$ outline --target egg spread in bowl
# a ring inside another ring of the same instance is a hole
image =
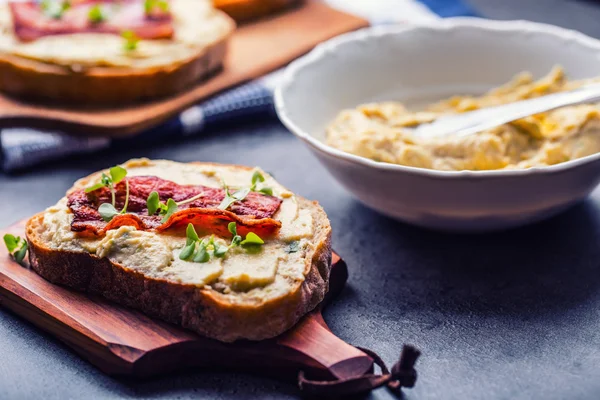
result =
[[[420,111],[410,111],[400,102],[388,102],[365,104],[354,109],[342,111],[327,128],[327,144],[340,150],[377,161],[438,170],[475,170],[520,169],[536,166],[549,166],[600,152],[600,104],[588,104],[566,107],[528,117],[465,137],[449,137],[429,139],[412,134],[408,128],[424,123],[431,122],[440,116],[476,110],[576,88],[591,81],[568,81],[562,68],[556,66],[548,75],[536,81],[526,72],[517,75],[508,83],[492,90],[482,96],[456,96],[431,105]]]

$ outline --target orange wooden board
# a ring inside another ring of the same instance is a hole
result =
[[[307,315],[292,329],[276,338],[257,342],[244,341],[228,344],[201,337],[196,334],[165,322],[155,320],[134,310],[114,304],[106,300],[50,283],[28,268],[20,265],[10,259],[3,244],[0,249],[0,306],[14,312],[43,330],[55,336],[104,372],[113,375],[151,376],[186,367],[230,368],[257,371],[285,378],[295,378],[301,369],[311,376],[326,379],[359,376],[372,369],[373,360],[363,352],[341,340],[330,331],[322,317],[320,307]],[[347,279],[347,265],[334,253],[329,292],[324,304],[341,291]],[[24,220],[0,232],[0,237],[8,232],[24,237]]]
[[[311,0],[297,7],[278,15],[240,26],[230,41],[228,52],[222,71],[187,91],[173,97],[123,108],[79,109],[59,105],[47,104],[42,105],[22,102],[15,99],[0,95],[0,127],[10,127],[23,126],[66,131],[75,135],[125,136],[134,134],[160,123],[201,100],[222,90],[258,77],[283,66],[311,49],[317,44],[336,35],[366,26],[367,22],[362,19],[337,11],[315,0]]]

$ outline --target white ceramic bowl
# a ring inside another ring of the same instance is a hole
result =
[[[419,226],[450,231],[488,231],[518,226],[552,216],[586,197],[600,181],[600,154],[547,167],[505,171],[437,171],[377,162],[337,150],[324,144],[325,128],[340,110],[375,100],[399,100],[411,104],[428,102],[457,93],[479,93],[504,83],[519,71],[530,71],[537,77],[545,75],[556,64],[562,65],[571,79],[587,78],[600,75],[600,42],[577,32],[548,25],[522,21],[491,21],[472,18],[456,18],[436,22],[432,25],[392,26],[370,28],[337,37],[318,46],[312,52],[290,64],[275,92],[275,105],[281,121],[312,150],[333,176],[366,205],[387,215]]]

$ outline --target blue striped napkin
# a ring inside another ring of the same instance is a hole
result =
[[[33,166],[47,161],[100,150],[113,146],[129,145],[138,142],[157,141],[164,137],[200,135],[206,127],[212,127],[224,121],[251,115],[273,118],[272,92],[280,75],[280,70],[253,81],[228,90],[184,111],[176,118],[135,136],[135,140],[129,139],[113,139],[101,137],[90,138],[69,136],[59,132],[47,132],[26,128],[13,128],[0,131],[0,167],[6,172]],[[441,17],[464,16],[474,16],[475,12],[460,0],[324,0],[332,6],[367,19],[373,24],[429,20]]]

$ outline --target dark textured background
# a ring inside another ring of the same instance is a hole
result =
[[[262,119],[228,127],[196,140],[133,150],[123,149],[38,168],[15,176],[0,176],[1,227],[41,210],[59,199],[74,180],[95,170],[135,157],[167,158],[182,161],[200,160],[257,165],[273,173],[279,181],[301,195],[320,201],[332,220],[334,248],[347,260],[351,275],[348,288],[326,311],[325,316],[333,331],[348,342],[378,351],[389,364],[395,361],[402,342],[413,343],[422,349],[424,355],[418,364],[419,380],[416,389],[406,391],[406,399],[567,399],[600,399],[600,191],[596,191],[590,200],[547,222],[499,234],[472,236],[436,234],[407,226],[376,214],[353,200],[323,169],[306,149],[272,118],[267,124]],[[145,381],[119,380],[104,375],[61,344],[11,313],[0,309],[0,399],[25,398],[61,399],[72,398],[209,398],[213,399],[264,398],[297,398],[295,386],[244,374],[191,371]],[[523,18],[554,23],[600,37],[600,3],[570,0],[469,0],[485,15],[502,19]],[[371,397],[375,399],[392,398],[385,390],[377,390]]]

